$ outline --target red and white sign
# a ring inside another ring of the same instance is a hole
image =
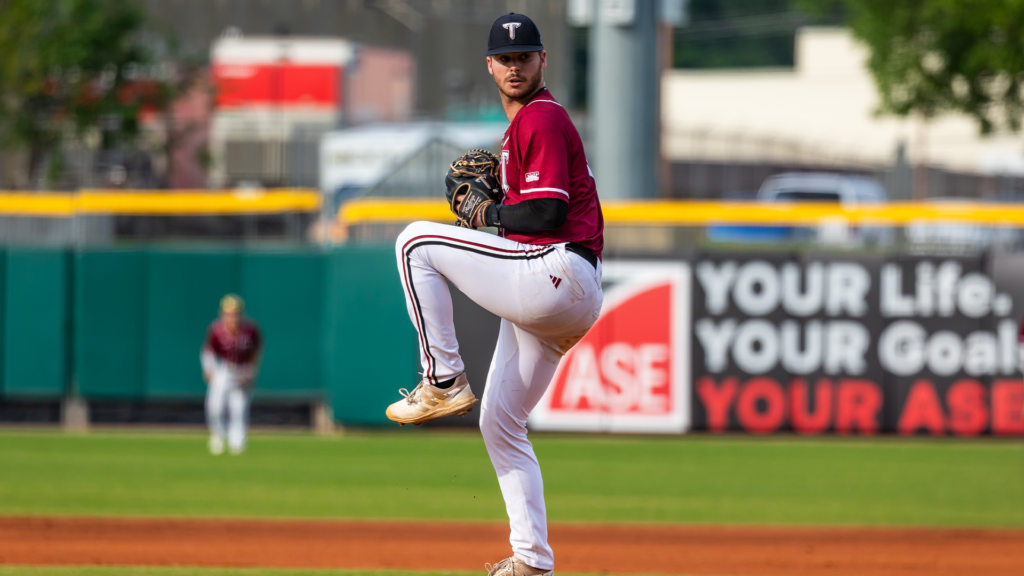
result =
[[[255,65],[213,65],[212,70],[217,87],[216,106],[222,108],[275,106],[280,107],[300,107],[335,109],[341,104],[341,68],[330,66],[302,66],[284,62],[279,64]]]
[[[690,269],[688,264],[677,262],[607,262],[603,269],[605,296],[600,318],[589,332],[562,360],[550,386],[528,420],[534,430],[680,433],[690,429]]]
[[[211,56],[213,77],[217,88],[216,103],[218,108],[294,108],[336,110],[341,106],[342,70],[353,60],[355,51],[352,44],[343,40],[302,38],[221,38],[214,43]]]

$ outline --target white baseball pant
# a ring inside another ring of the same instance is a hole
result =
[[[241,371],[223,363],[218,363],[211,371],[211,377],[208,384],[206,400],[206,416],[211,436],[227,441],[229,448],[234,451],[240,451],[245,449],[250,393],[242,384]]]
[[[526,431],[527,417],[543,395],[563,355],[586,334],[599,316],[602,300],[600,261],[596,269],[579,255],[566,251],[564,244],[546,246],[522,244],[482,232],[434,223],[416,222],[407,227],[396,242],[397,259],[409,314],[417,330],[424,378],[434,384],[454,377],[465,371],[454,329],[452,302],[446,279],[479,305],[502,319],[497,345],[488,374],[480,418],[481,431],[505,501],[511,529],[510,541],[516,558],[544,571],[554,569],[553,553],[548,543],[542,475]]]

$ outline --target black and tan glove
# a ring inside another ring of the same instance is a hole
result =
[[[472,149],[452,163],[445,179],[446,195],[451,211],[457,216],[457,225],[466,228],[475,228],[474,223],[478,214],[482,216],[488,205],[502,202],[503,194],[497,176],[499,163],[499,159],[487,150]]]

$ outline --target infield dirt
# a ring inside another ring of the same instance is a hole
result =
[[[508,555],[507,524],[497,523],[364,522],[8,517],[0,519],[0,564],[41,565],[143,565],[452,570],[478,570]],[[761,576],[881,576],[985,574],[989,576],[1018,575],[1024,562],[1024,531],[975,529],[764,527],[553,524],[549,530],[560,572],[630,574],[719,574]]]

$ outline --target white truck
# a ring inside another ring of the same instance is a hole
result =
[[[878,179],[867,176],[820,172],[794,172],[775,175],[766,179],[756,195],[756,201],[771,203],[790,202],[814,202],[837,203],[847,207],[863,204],[875,204],[889,201],[885,189]],[[812,242],[835,245],[859,245],[865,243],[890,243],[895,237],[890,228],[850,226],[846,220],[838,218],[820,224],[815,227],[720,225],[710,226],[707,231],[709,239],[716,242],[738,243],[789,242]]]

